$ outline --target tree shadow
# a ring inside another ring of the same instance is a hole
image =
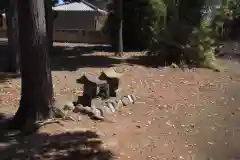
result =
[[[114,57],[113,50],[111,46],[102,46],[104,45],[99,46],[93,45],[94,46],[87,45],[89,46],[79,46],[81,45],[71,46],[71,43],[70,46],[54,46],[53,50],[53,54],[51,54],[51,60],[52,70],[57,71],[66,70],[71,71],[75,71],[80,68],[90,67],[91,68],[107,68],[119,64],[123,62],[132,65],[142,65],[148,67],[156,67],[163,66],[166,64],[161,64],[156,56],[152,56],[144,55],[146,56],[139,55],[135,55],[132,57],[125,59],[124,57],[123,59]],[[93,55],[94,52],[99,52],[104,53],[101,55]],[[125,52],[126,55],[129,52]]]
[[[8,116],[2,113],[0,113],[0,124],[1,124],[1,122],[6,120]],[[1,125],[0,125],[0,126],[1,126]]]
[[[52,54],[50,54],[51,62],[51,67],[53,71],[75,71],[80,68],[84,68],[88,67],[93,68],[107,68],[121,63],[122,60],[114,57],[114,53],[111,46],[103,45],[88,45],[70,44],[64,45],[58,46],[60,45],[54,45],[52,50]],[[7,67],[7,42],[1,42],[0,45],[0,83],[4,82],[8,79],[17,78],[21,75],[16,75],[5,72]],[[155,57],[149,56],[135,56],[124,61],[126,63],[147,66],[148,67],[157,67],[159,66],[158,62]],[[101,55],[94,55],[95,52],[102,53]],[[127,52],[124,53],[127,54]]]
[[[8,67],[8,56],[7,58],[8,48],[7,41],[0,41],[0,83],[3,83],[9,79],[15,79],[20,77],[20,74],[16,74],[7,72],[6,71]]]
[[[5,72],[7,67],[7,61],[8,63],[7,54],[8,50],[7,49],[7,42],[4,42],[0,41],[0,57],[1,55],[0,62],[0,72]]]
[[[0,138],[3,133],[10,119],[11,121],[12,117],[11,115],[7,115],[3,113],[0,113]]]
[[[4,83],[5,82],[9,79],[15,79],[20,77],[20,74],[9,73],[5,72],[0,72],[0,83]]]
[[[159,57],[157,56],[150,56],[144,55],[146,56],[135,56],[130,58],[126,60],[126,63],[132,65],[139,65],[148,67],[155,68],[166,66],[166,63],[162,63]]]
[[[0,152],[2,160],[9,160],[16,159],[20,160],[31,159],[37,159],[60,160],[72,160],[76,159],[87,160],[109,160],[114,159],[114,154],[112,151],[105,149],[99,135],[95,132],[91,131],[83,131],[67,132],[56,134],[50,134],[46,132],[35,132],[37,133],[27,132],[11,131],[7,130],[7,126],[9,121],[13,117],[0,113]]]
[[[0,113],[0,122],[3,118],[4,120],[5,115],[4,117],[4,114]]]
[[[83,132],[63,133],[55,135],[51,135],[46,133],[38,133],[25,137],[18,136],[16,137],[10,137],[5,136],[0,138],[0,147],[1,159],[4,160],[19,159],[17,160],[33,159],[37,159],[60,160],[72,160],[76,159],[87,160],[110,160],[114,158],[114,154],[109,150],[104,149],[102,146],[103,142],[99,139],[99,135],[97,133],[90,131]]]
[[[216,55],[217,58],[224,60],[228,60],[235,61],[239,63],[240,63],[240,52],[239,54],[227,53],[224,53]]]
[[[52,70],[57,71],[67,70],[70,71],[74,71],[80,68],[90,67],[91,68],[105,68],[113,66],[120,63],[122,61],[106,56],[102,55],[96,56],[98,55],[92,55],[92,53],[97,51],[100,52],[108,52],[110,49],[108,47],[98,46],[82,47],[78,46],[74,47],[59,46],[55,46],[53,49],[53,54],[51,54],[51,66]]]
[[[54,44],[53,48],[54,48],[53,52],[54,54],[58,54],[59,50],[60,52],[64,50],[65,50],[65,51],[74,49],[74,51],[77,51],[81,53],[82,54],[97,52],[113,52],[113,50],[111,46],[107,45],[99,45],[83,44],[67,43],[66,44],[62,43],[60,43],[56,44],[58,43]]]

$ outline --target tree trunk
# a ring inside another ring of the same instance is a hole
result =
[[[123,18],[122,11],[122,0],[117,0],[118,2],[118,12],[117,10],[118,14],[118,37],[117,35],[118,39],[117,37],[118,41],[117,52],[114,54],[117,56],[123,56],[123,39],[122,34],[123,24],[123,20],[122,16]]]
[[[10,0],[9,6],[7,12],[6,11],[7,27],[8,45],[8,71],[16,73],[19,72],[19,49],[18,25],[18,13],[17,8],[18,0]]]
[[[21,87],[21,95],[20,106],[13,120],[19,129],[28,123],[33,123],[39,120],[44,120],[50,118],[52,114],[54,103],[53,96],[52,75],[51,77],[50,62],[48,52],[48,43],[46,33],[45,11],[44,8],[44,0],[19,0],[18,8],[19,18],[19,28],[20,50],[20,59],[21,61],[20,68],[22,80]]]
[[[48,40],[48,45],[49,53],[53,52],[52,51],[53,43],[53,16],[52,5],[52,1],[50,0],[45,0],[44,4],[45,8],[45,12],[46,24],[46,29]]]

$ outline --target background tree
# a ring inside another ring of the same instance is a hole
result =
[[[155,36],[164,26],[165,8],[165,4],[160,0],[122,0],[122,7],[123,13],[122,12],[123,27],[123,44],[124,48],[137,49],[145,49],[149,47]],[[117,46],[118,42],[117,38],[118,38],[119,18],[118,12],[119,4],[119,0],[115,0],[109,4],[108,9],[110,13],[104,29],[110,36],[111,41],[113,46]]]
[[[18,12],[17,10],[18,0],[10,0],[9,3],[8,7],[6,11],[7,25],[8,46],[8,71],[17,73],[19,70],[19,47],[18,28]]]
[[[118,36],[117,40],[118,38],[118,45],[115,55],[118,56],[123,56],[123,15],[122,0],[117,0],[118,2],[117,12],[118,16],[118,33],[117,38]]]
[[[18,6],[19,20],[19,28],[20,50],[20,58],[21,62],[20,67],[22,81],[21,86],[21,95],[20,106],[12,121],[15,127],[19,128],[23,127],[27,123],[33,123],[39,120],[43,120],[47,119],[52,116],[52,112],[54,104],[53,95],[52,77],[51,74],[49,57],[48,52],[48,44],[46,32],[46,24],[45,17],[44,0],[19,0]]]
[[[44,4],[45,12],[46,26],[46,30],[48,38],[48,45],[49,53],[53,52],[52,51],[53,43],[53,19],[54,21],[53,17],[53,13],[52,8],[53,2],[50,0],[45,0]]]

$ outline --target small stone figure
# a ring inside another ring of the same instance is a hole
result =
[[[103,80],[107,81],[108,85],[109,83],[110,93],[110,97],[117,97],[117,91],[119,87],[120,80],[120,76],[121,78],[122,74],[118,73],[117,74],[113,68],[107,68],[109,69],[104,69],[99,77],[100,80]]]
[[[95,76],[87,74],[84,74],[81,78],[77,80],[77,82],[83,84],[84,86],[83,96],[89,97],[91,99],[96,97],[107,98],[109,97],[109,84],[105,81],[100,80]]]
[[[88,74],[84,74],[82,77],[77,80],[77,82],[83,84],[84,86],[83,94],[82,96],[78,96],[78,100],[75,104],[75,112],[79,112],[84,113],[95,119],[102,120],[106,118],[105,116],[111,114],[115,112],[119,109],[130,104],[132,104],[136,101],[136,97],[132,95],[124,96],[120,99],[121,96],[117,94],[119,90],[120,78],[123,74],[118,73],[117,74],[113,68],[107,68],[109,69],[104,69],[99,77],[92,75]],[[71,105],[69,108],[69,106],[65,108],[67,109],[71,109],[72,111],[72,109]]]

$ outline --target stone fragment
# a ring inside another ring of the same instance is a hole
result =
[[[84,108],[85,112],[90,113],[94,112],[93,111],[93,108],[91,107],[85,106]]]
[[[131,96],[132,95],[129,95],[127,96],[131,104],[132,103],[133,105],[134,101]]]
[[[122,100],[118,100],[115,106],[116,111],[117,110],[121,108],[122,106],[123,108],[123,104]]]
[[[95,108],[97,108],[101,110],[104,116],[106,114],[111,114],[112,113],[111,109],[104,105],[100,106]]]
[[[126,106],[130,104],[130,101],[127,96],[125,96],[122,98],[122,102],[124,106]]]
[[[92,115],[90,117],[94,119],[100,120],[104,120],[104,118],[102,114],[101,110],[98,109],[93,106],[91,107],[92,109]]]
[[[133,99],[134,103],[138,100],[137,99],[135,95],[131,95],[132,99]]]
[[[88,114],[92,112],[92,108],[87,106],[84,106],[80,104],[76,106],[74,110],[75,113],[79,112],[82,113]]]
[[[113,105],[113,103],[109,102],[108,101],[107,106],[111,111],[112,112],[114,113],[116,111]]]

